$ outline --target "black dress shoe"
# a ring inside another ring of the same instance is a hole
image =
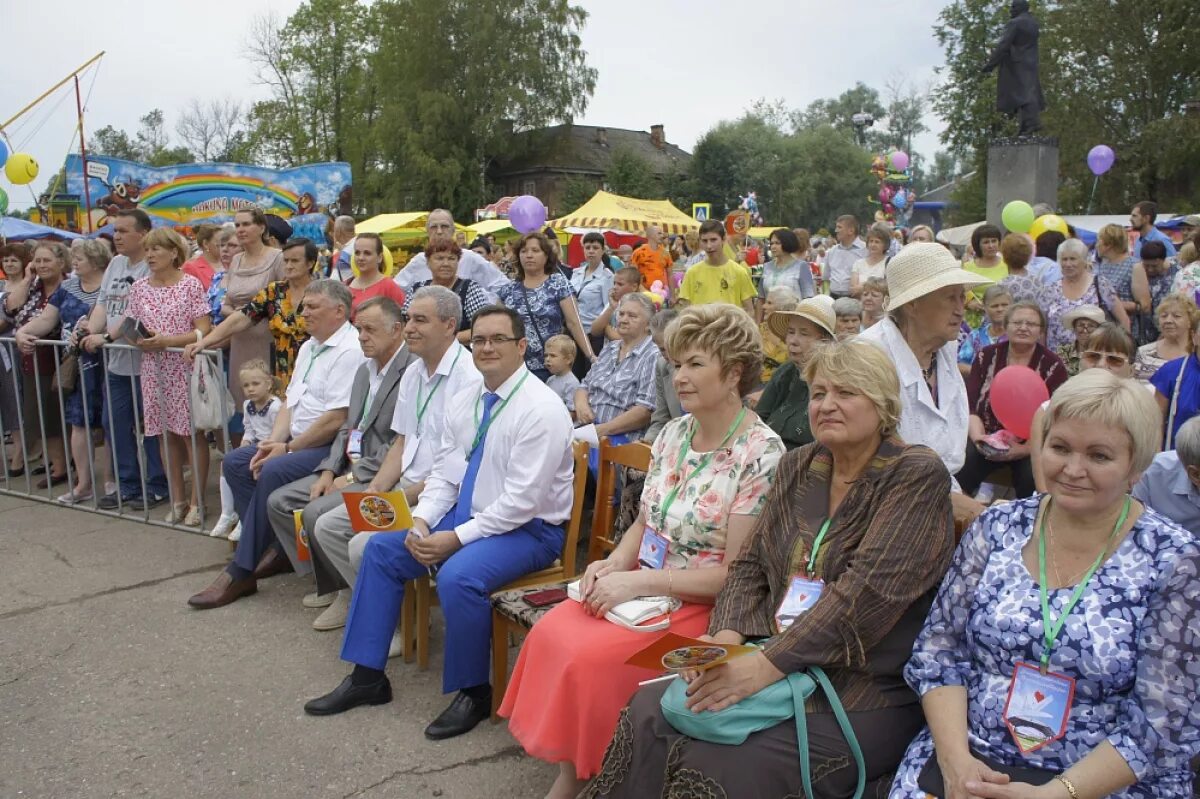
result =
[[[490,715],[491,698],[490,694],[482,700],[475,700],[460,691],[448,708],[424,730],[425,737],[431,740],[443,740],[467,733]]]
[[[335,715],[362,705],[379,705],[391,702],[393,698],[389,680],[385,677],[373,684],[365,686],[354,686],[351,676],[347,676],[335,690],[328,694],[308,702],[304,706],[304,711],[310,715]]]

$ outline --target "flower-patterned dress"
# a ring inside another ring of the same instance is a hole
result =
[[[560,301],[573,296],[573,292],[566,278],[556,272],[549,275],[541,285],[535,288],[527,288],[519,279],[501,286],[496,293],[500,302],[518,313],[523,319],[526,329],[527,348],[525,355],[525,366],[537,375],[546,375],[544,347],[545,342],[555,335],[566,332]]]
[[[142,353],[141,383],[144,411],[144,432],[146,436],[156,436],[168,431],[177,435],[191,434],[189,382],[192,368],[181,353],[161,350]],[[139,321],[152,332],[168,336],[178,336],[194,330],[194,320],[208,316],[210,311],[202,284],[192,275],[184,275],[174,285],[157,287],[150,285],[149,278],[138,279],[129,290],[127,315]]]
[[[304,319],[301,315],[304,301],[294,308],[288,297],[288,281],[277,281],[269,284],[240,309],[254,324],[266,319],[272,338],[270,366],[279,386],[286,387],[289,383],[300,347],[309,337]]]
[[[567,600],[543,616],[526,638],[499,713],[509,719],[509,730],[530,755],[553,762],[568,760],[576,765],[577,776],[584,779],[598,773],[621,710],[648,674],[645,670],[626,665],[624,660],[653,641],[653,636],[626,630],[608,621],[587,615],[578,603]],[[730,515],[756,516],[762,511],[775,469],[785,450],[780,438],[758,418],[726,446],[713,451],[712,459],[697,475],[691,476],[708,454],[689,450],[681,465],[678,457],[696,421],[690,415],[668,422],[654,443],[641,502],[646,521],[670,540],[666,566],[676,569],[718,566],[725,562],[725,536]],[[693,638],[706,632],[712,605],[686,603],[670,615],[670,631]],[[687,477],[670,509],[667,525],[661,525],[661,502],[672,486],[680,482],[680,475]]]
[[[1041,307],[1049,320],[1048,339],[1048,348],[1055,352],[1063,344],[1075,342],[1074,332],[1062,324],[1062,317],[1071,310],[1086,304],[1096,305],[1110,312],[1119,300],[1116,290],[1104,277],[1096,277],[1089,280],[1089,286],[1078,299],[1072,300],[1063,295],[1061,282],[1047,283],[1042,296]]]
[[[1022,756],[1001,718],[1016,662],[1038,663],[1043,651],[1043,627],[1038,585],[1022,559],[1022,549],[1034,534],[1039,497],[990,508],[966,531],[904,673],[908,682],[921,695],[943,686],[965,686],[968,697],[968,741],[970,750],[1003,764],[1063,772],[1107,740],[1137,776],[1137,784],[1110,795],[1119,799],[1189,799],[1193,792],[1189,760],[1200,751],[1200,704],[1195,701],[1200,676],[1200,600],[1200,545],[1192,534],[1151,510],[1145,509],[1114,553],[1096,572],[1062,629],[1051,653],[1050,670],[1075,678],[1075,692],[1065,737]],[[910,745],[889,795],[894,799],[925,799],[916,780],[935,748],[927,728]],[[1061,615],[1074,586],[1051,591],[1051,615]]]

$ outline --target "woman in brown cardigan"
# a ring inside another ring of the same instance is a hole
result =
[[[807,666],[822,666],[838,691],[865,758],[868,786],[888,785],[910,739],[923,727],[919,698],[906,686],[902,671],[952,553],[953,533],[949,476],[939,457],[926,446],[908,446],[894,435],[899,411],[899,381],[887,356],[869,344],[851,341],[823,347],[805,368],[811,390],[809,412],[815,442],[786,454],[748,544],[730,571],[711,618],[709,640],[728,644],[764,638],[761,652],[736,658],[693,679],[688,688],[690,709],[697,713],[726,707]],[[795,722],[790,720],[749,736],[743,745],[733,747],[694,740],[674,730],[662,716],[660,701],[666,682],[642,688],[623,712],[600,773],[584,794],[589,797],[803,797]],[[809,700],[807,721],[814,793],[819,797],[852,796],[858,778],[855,763],[826,701],[817,693]],[[797,578],[822,583],[819,598],[805,609],[784,602],[790,585]]]

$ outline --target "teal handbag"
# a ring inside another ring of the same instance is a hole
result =
[[[744,743],[750,734],[772,727],[790,718],[795,718],[802,781],[806,799],[813,799],[805,706],[805,700],[820,686],[827,698],[855,761],[858,781],[854,799],[861,799],[866,786],[865,761],[848,717],[827,675],[819,667],[811,666],[805,672],[793,673],[761,690],[722,710],[694,713],[685,706],[687,683],[680,677],[672,681],[663,695],[660,704],[665,719],[677,731],[692,738],[712,743],[735,746]]]

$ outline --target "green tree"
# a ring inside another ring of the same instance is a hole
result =
[[[1086,165],[1086,152],[1098,143],[1109,144],[1118,154],[1118,164],[1100,181],[1094,210],[1123,212],[1138,199],[1156,199],[1162,207],[1185,202],[1196,195],[1195,162],[1187,143],[1195,140],[1194,128],[1183,116],[1184,103],[1200,94],[1200,44],[1189,33],[1194,4],[1184,0],[1163,0],[1148,5],[1129,0],[1047,0],[1033,7],[1041,26],[1041,79],[1048,107],[1043,117],[1046,135],[1058,137],[1060,149],[1059,207],[1067,212],[1085,210],[1094,179]],[[995,112],[995,76],[979,73],[1006,20],[1005,8],[985,0],[953,0],[942,12],[934,33],[946,54],[940,86],[933,99],[935,109],[948,125],[943,139],[953,153],[975,168],[981,185],[986,185],[986,144],[995,136],[1014,133],[1016,124]],[[965,186],[960,190],[973,197],[981,192]]]
[[[600,187],[599,181],[579,176],[568,179],[563,191],[560,208],[555,212],[564,215],[574,211],[592,198]]]
[[[810,103],[804,111],[794,114],[795,127],[799,129],[810,129],[827,125],[836,129],[850,133],[854,132],[853,115],[860,113],[870,114],[876,120],[881,120],[886,114],[886,109],[880,100],[879,91],[858,81],[854,87],[844,92],[836,98],[821,99]]]
[[[376,6],[380,36],[379,46],[370,62],[382,110],[377,127],[386,133],[381,142],[381,166],[395,177],[386,188],[385,199],[391,207],[399,207],[401,198],[411,197],[422,207],[445,206],[464,216],[487,197],[486,172],[491,159],[511,153],[511,130],[525,130],[567,121],[585,110],[595,85],[596,71],[588,65],[579,35],[587,12],[565,0],[520,0],[499,4],[477,0],[382,0]]]
[[[89,154],[110,156],[139,162],[154,166],[165,166],[173,164],[194,162],[194,157],[187,147],[172,145],[165,127],[165,114],[159,109],[153,109],[139,119],[139,128],[132,137],[124,131],[107,126],[96,131],[89,143]]]
[[[605,182],[610,192],[639,199],[657,199],[663,196],[662,180],[655,175],[653,166],[649,161],[631,149],[619,147],[612,151],[610,164],[605,176]]]

